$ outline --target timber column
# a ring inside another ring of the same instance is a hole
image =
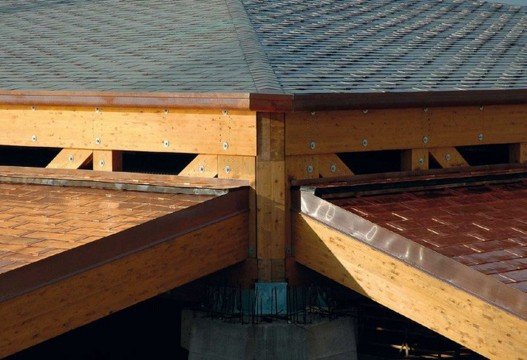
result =
[[[257,120],[257,147],[256,170],[256,196],[257,214],[256,225],[258,280],[262,282],[280,282],[285,280],[285,267],[287,231],[287,215],[289,211],[286,211],[287,196],[285,166],[285,117],[283,113],[258,113]]]

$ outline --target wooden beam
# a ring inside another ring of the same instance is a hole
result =
[[[527,162],[527,143],[518,143],[516,144],[512,144],[510,145],[509,154],[509,161],[513,163],[526,164]]]
[[[141,108],[98,108],[50,107],[0,106],[0,145],[76,148],[81,149],[137,151],[237,155],[256,155],[256,113],[249,111],[196,110]]]
[[[132,305],[246,259],[248,214],[244,213],[229,218],[143,250],[50,284],[0,304],[0,357],[6,356]]]
[[[455,147],[448,147],[446,148],[433,148],[429,149],[430,154],[433,158],[442,168],[459,167],[465,167],[470,165],[467,162]]]
[[[122,171],[122,152],[118,151],[106,150],[95,150],[93,153],[93,170],[104,171]]]
[[[88,163],[92,160],[92,156],[93,152],[91,150],[73,149],[62,149],[57,156],[45,167],[53,169],[77,169]]]
[[[429,154],[427,149],[411,149],[409,150],[403,150],[401,154],[401,167],[403,171],[425,170],[429,168]]]
[[[350,176],[354,174],[343,161],[335,154],[325,154],[323,155],[318,155],[317,157],[319,174],[323,177],[327,177]]]
[[[406,108],[398,109],[356,110],[312,112],[299,112],[287,113],[286,142],[286,155],[310,155],[362,151],[411,149],[416,148],[436,148],[490,144],[527,143],[527,105],[495,105],[497,106],[475,107],[464,106],[437,108]]]
[[[527,322],[479,298],[461,290],[397,259],[374,249],[368,245],[312,219],[305,215],[297,214],[294,218],[294,256],[298,262],[350,288],[403,315],[487,357],[499,359],[527,359]]]
[[[197,155],[179,174],[180,176],[201,177],[205,177],[212,178],[218,175],[218,155]]]

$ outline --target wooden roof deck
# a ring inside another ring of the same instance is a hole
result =
[[[144,175],[37,169],[41,176],[36,178],[34,169],[3,168],[0,183],[0,319],[0,358],[168,290],[241,261],[247,257],[248,226],[248,189],[243,181],[214,180],[198,180],[193,187],[191,178]]]

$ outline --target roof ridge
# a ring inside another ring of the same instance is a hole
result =
[[[240,46],[246,61],[257,92],[260,93],[284,93],[281,85],[274,71],[269,62],[267,55],[262,46],[255,31],[243,4],[240,0],[225,0],[227,7],[235,28]]]

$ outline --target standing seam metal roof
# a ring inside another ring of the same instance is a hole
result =
[[[0,53],[0,90],[60,90],[138,92],[196,92],[299,93],[433,91],[527,88],[527,7],[495,4],[482,1],[444,0],[285,0],[129,1],[34,0],[23,2],[10,0],[0,3],[0,35],[2,42]]]

